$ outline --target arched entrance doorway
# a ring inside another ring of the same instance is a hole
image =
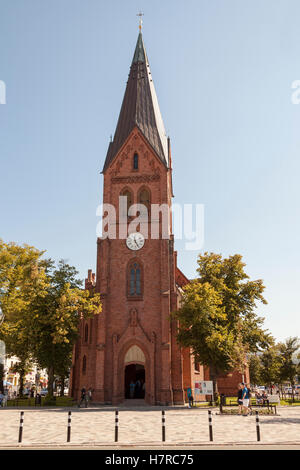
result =
[[[126,354],[124,360],[124,391],[125,399],[135,398],[136,399],[145,399],[145,383],[146,379],[145,368],[145,356],[143,352],[137,345],[132,345],[129,349]]]

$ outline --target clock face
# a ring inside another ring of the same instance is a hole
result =
[[[137,250],[141,249],[144,245],[145,240],[143,235],[141,233],[137,232],[133,233],[132,233],[127,237],[126,242],[127,247],[132,250]]]

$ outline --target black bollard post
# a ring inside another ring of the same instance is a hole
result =
[[[119,425],[118,420],[118,410],[116,410],[115,413],[115,442],[118,442],[118,423]]]
[[[166,411],[162,410],[162,440],[164,443],[166,439],[165,424],[165,412]]]
[[[67,442],[70,442],[71,436],[71,411],[69,411],[68,414],[68,421],[67,436]]]
[[[257,441],[260,441],[260,431],[259,418],[258,411],[256,411],[256,425],[257,437]]]
[[[209,428],[209,440],[212,441],[213,441],[213,436],[212,421],[212,417],[211,410],[208,411]]]
[[[21,411],[20,418],[19,435],[18,442],[20,443],[22,442],[23,426],[24,418],[23,420],[24,415],[24,411]]]

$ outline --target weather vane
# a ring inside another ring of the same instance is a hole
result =
[[[139,29],[141,33],[142,27],[142,22],[143,24],[142,20],[142,16],[143,16],[145,15],[141,12],[139,12],[136,16],[140,17],[139,18]]]

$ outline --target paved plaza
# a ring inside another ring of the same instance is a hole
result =
[[[213,445],[239,445],[244,447],[257,444],[256,423],[255,416],[219,415],[217,409],[212,409],[213,434],[213,443],[209,442],[208,409],[190,409],[181,407],[166,409],[166,441],[162,444],[162,416],[160,407],[119,408],[119,436],[118,443],[114,443],[115,421],[115,407],[93,407],[85,409],[72,408],[71,435],[71,442],[67,444],[67,431],[68,409],[24,409],[24,423],[22,444],[18,444],[20,409],[12,409],[6,408],[0,409],[0,447],[7,448],[20,446],[24,448],[29,446],[37,448],[41,446],[69,448],[91,447],[96,446],[107,448],[115,446],[124,447],[155,448],[162,445],[167,448],[173,446],[180,448]],[[277,416],[260,416],[260,430],[261,438],[260,445],[285,445],[300,448],[300,407],[279,407]]]

